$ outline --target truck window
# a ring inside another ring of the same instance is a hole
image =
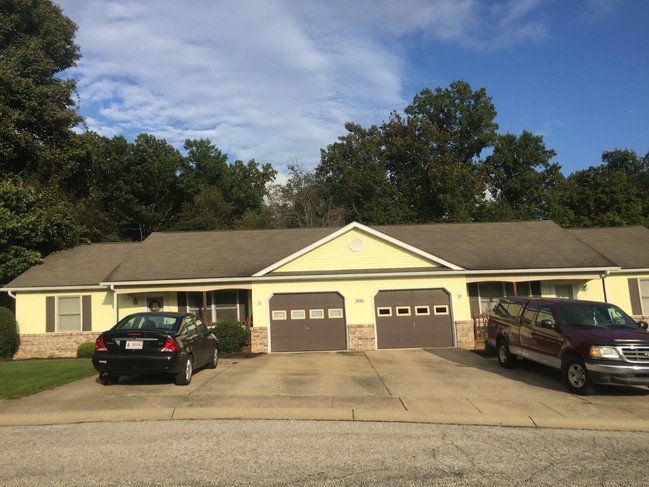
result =
[[[540,324],[540,322],[544,320],[548,320],[554,323],[554,319],[552,311],[552,308],[549,306],[542,306],[539,311],[536,320],[536,325]]]

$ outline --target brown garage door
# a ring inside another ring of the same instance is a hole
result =
[[[379,349],[396,348],[441,347],[453,346],[453,335],[452,318],[450,312],[450,296],[442,289],[419,289],[417,290],[403,290],[381,291],[375,296],[375,312],[377,328],[377,345]]]
[[[309,293],[275,294],[270,301],[271,325],[271,351],[306,351],[329,350],[346,350],[346,329],[344,313],[344,299],[339,293]]]

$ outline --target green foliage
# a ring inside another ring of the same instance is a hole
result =
[[[12,357],[16,351],[17,341],[17,326],[15,316],[9,309],[0,306],[0,358]]]
[[[92,358],[94,351],[94,346],[95,346],[94,342],[84,342],[79,345],[77,349],[76,354],[77,358]]]
[[[96,372],[90,359],[51,359],[49,360],[32,360],[4,362],[0,367],[0,399],[15,399],[27,396],[77,380],[94,375]]]
[[[221,353],[236,353],[241,351],[243,346],[249,341],[250,337],[249,331],[240,323],[236,321],[224,321],[217,324],[215,334],[219,341],[219,348]]]

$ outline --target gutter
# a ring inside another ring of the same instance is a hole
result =
[[[539,274],[559,274],[594,273],[598,275],[621,269],[617,267],[592,267],[590,268],[568,268],[534,269],[482,270],[449,270],[441,271],[437,270],[412,272],[344,273],[320,274],[276,274],[261,276],[256,276],[224,278],[178,279],[131,281],[119,281],[99,282],[102,287],[110,287],[113,291],[116,285],[123,289],[131,287],[188,285],[222,283],[245,283],[302,280],[309,281],[327,279],[368,279],[392,277],[404,278],[409,277],[425,277],[482,276],[489,276]]]

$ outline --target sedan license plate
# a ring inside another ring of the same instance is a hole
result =
[[[125,349],[128,350],[142,350],[143,348],[143,341],[141,340],[128,340],[130,341],[126,341]]]

